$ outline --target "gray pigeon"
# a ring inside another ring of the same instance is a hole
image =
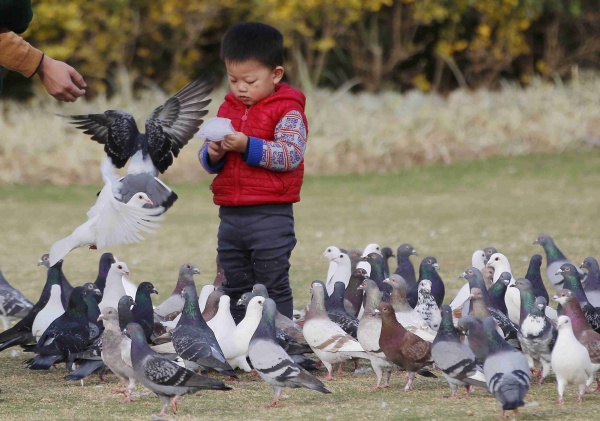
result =
[[[453,320],[452,310],[449,305],[443,304],[441,310],[441,315],[442,319],[436,337],[432,343],[431,352],[435,365],[442,371],[452,391],[451,398],[456,398],[458,385],[466,387],[466,397],[468,397],[472,385],[487,388],[482,368],[476,362],[476,358],[473,352],[460,338],[458,330],[454,327]]]
[[[266,299],[263,305],[262,316],[259,324],[249,344],[248,356],[252,365],[257,371],[261,378],[272,386],[274,390],[274,400],[269,406],[277,406],[284,387],[296,388],[303,387],[318,391],[322,393],[331,393],[322,382],[295,363],[277,342],[276,335],[275,319],[277,310],[275,302],[271,299]]]
[[[199,375],[190,370],[185,368],[157,353],[148,346],[142,327],[136,323],[131,323],[127,325],[126,334],[131,340],[131,358],[135,379],[157,395],[163,404],[159,415],[164,416],[171,397],[170,403],[173,412],[177,412],[177,404],[182,396],[189,393],[194,393],[200,389],[232,390],[221,381]]]
[[[165,320],[172,320],[183,311],[184,299],[181,294],[183,290],[186,286],[190,285],[196,288],[193,276],[195,274],[201,274],[200,270],[192,263],[185,263],[180,268],[176,285],[171,295],[159,305],[154,308],[154,313]]]
[[[557,289],[563,288],[563,277],[556,273],[564,263],[572,263],[562,252],[556,245],[553,239],[547,234],[541,234],[534,240],[533,244],[539,244],[544,249],[546,256],[546,272],[547,278],[553,286]],[[582,271],[579,271],[581,275],[584,275]]]
[[[213,369],[226,376],[237,378],[231,366],[226,360],[214,334],[202,317],[199,307],[197,294],[194,287],[187,285],[182,293],[185,300],[184,308],[176,328],[171,331],[171,335],[174,348],[178,355],[185,361],[186,367],[194,370],[203,369]]]
[[[488,388],[502,407],[502,417],[505,418],[505,411],[510,410],[517,412],[519,407],[524,406],[524,398],[528,391],[530,386],[530,370],[525,356],[506,342],[497,331],[495,322],[492,317],[487,317],[482,321],[487,340],[489,353],[484,363],[483,368]]]
[[[20,291],[10,285],[0,270],[0,318],[3,323],[4,330],[8,329],[12,321],[21,319],[26,316],[33,307],[33,303],[26,298]]]
[[[128,385],[124,388],[113,389],[113,393],[122,393],[126,396],[124,402],[132,402],[131,393],[136,384],[132,366],[124,361],[122,353],[129,354],[131,343],[119,327],[119,316],[117,310],[111,307],[106,307],[98,318],[103,321],[104,329],[102,336],[102,350],[101,355],[103,363],[124,383]]]

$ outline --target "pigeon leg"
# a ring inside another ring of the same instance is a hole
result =
[[[339,363],[337,371],[339,374],[343,373],[343,362]]]
[[[127,390],[126,389],[125,395],[125,399],[121,402],[125,403],[129,403],[134,401],[133,400],[131,396],[131,391]]]
[[[323,378],[324,381],[331,381],[335,380],[332,375],[333,367],[330,363],[323,362],[323,363],[327,369],[328,373],[326,377]]]
[[[404,389],[405,392],[407,392],[413,388],[413,383],[416,373],[407,371],[407,375],[408,379],[407,383]]]
[[[275,393],[274,394],[274,399],[272,403],[265,406],[268,408],[277,406],[283,389],[282,387],[278,387],[274,386],[273,388]]]
[[[182,401],[182,399],[181,397],[176,395],[171,400],[171,407],[174,413],[178,412],[177,411],[177,403]]]
[[[161,416],[165,416],[166,414],[166,409],[169,404],[169,399],[168,397],[163,395],[159,395],[159,399],[160,398],[163,405],[159,414],[157,415]]]

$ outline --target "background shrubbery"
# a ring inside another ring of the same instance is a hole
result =
[[[157,85],[170,92],[197,76],[207,73],[222,75],[223,67],[219,61],[219,42],[226,28],[241,20],[259,20],[275,25],[285,34],[289,75],[295,85],[337,88],[345,84],[373,92],[389,88],[405,90],[416,88],[423,91],[447,92],[457,87],[495,88],[506,78],[527,85],[535,75],[545,78],[568,78],[575,67],[597,67],[600,61],[600,0],[259,0],[242,2],[234,0],[100,0],[92,2],[81,0],[45,0],[34,4],[34,18],[26,38],[55,58],[68,61],[84,74],[92,93],[114,92],[116,75],[124,68],[130,74],[136,88]],[[30,82],[14,76],[7,89]],[[12,96],[24,90],[8,90]]]

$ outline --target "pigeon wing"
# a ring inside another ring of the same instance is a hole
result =
[[[170,98],[162,105],[156,108],[146,120],[146,135],[148,143],[150,156],[157,169],[162,173],[173,163],[173,156],[177,157],[180,151],[197,132],[203,122],[202,118],[209,112],[204,108],[210,103],[210,99],[204,99],[212,90],[213,84],[212,80],[197,79],[184,87]]]
[[[130,114],[126,112],[118,110],[108,110],[101,114],[73,115],[68,115],[58,114],[59,116],[71,119],[70,123],[76,125],[77,128],[83,130],[85,134],[92,135],[91,139],[99,143],[104,145],[104,149],[108,157],[110,157],[114,165],[118,168],[122,168],[136,151],[136,144],[139,133],[134,117]]]

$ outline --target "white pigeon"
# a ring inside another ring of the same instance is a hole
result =
[[[214,285],[212,284],[208,284],[203,286],[200,292],[198,299],[199,306],[200,308],[200,312],[203,312],[205,308],[208,297],[215,289]]]
[[[221,346],[221,339],[228,337],[235,330],[236,326],[235,322],[231,314],[230,307],[230,297],[225,294],[220,297],[217,312],[214,317],[207,321],[208,326],[213,330],[216,338]]]
[[[45,306],[39,312],[36,316],[32,324],[31,331],[34,337],[38,340],[51,323],[65,312],[61,298],[61,286],[56,284],[51,287],[49,300]]]
[[[469,311],[470,305],[470,289],[469,284],[467,281],[461,288],[458,292],[455,297],[450,304],[451,309],[454,310],[461,308],[463,315],[467,315]],[[485,269],[485,252],[482,250],[476,250],[473,254],[471,260],[471,266],[481,270]]]
[[[123,282],[123,275],[129,275],[129,269],[125,262],[116,262],[111,265],[107,275],[106,284],[101,301],[98,308],[102,309],[109,307],[118,308],[119,299],[125,295],[127,295]]]
[[[240,322],[228,335],[220,339],[216,337],[227,361],[233,369],[239,368],[247,372],[252,370],[246,359],[248,353],[250,341],[256,330],[261,320],[265,298],[257,295],[252,298],[248,303],[245,316]],[[224,295],[221,299],[228,296]]]
[[[588,350],[578,341],[574,334],[570,318],[567,316],[563,315],[558,318],[558,335],[551,356],[551,365],[556,377],[559,398],[557,403],[564,404],[563,395],[566,385],[572,383],[577,385],[579,389],[578,403],[582,401],[586,388],[586,383],[593,374],[593,369]]]
[[[95,205],[91,207],[87,213],[88,220],[83,224],[79,226],[68,236],[52,244],[49,255],[49,261],[50,267],[62,259],[73,249],[85,246],[98,250],[107,246],[139,242],[144,239],[139,231],[154,232],[153,228],[158,227],[158,221],[163,218],[159,215],[164,208],[147,209],[142,206],[153,203],[144,192],[135,193],[127,203],[120,202],[113,197],[111,180],[106,179],[105,184],[96,201]]]
[[[376,243],[372,243],[367,245],[363,251],[362,256],[363,257],[365,257],[372,253],[376,253],[382,256],[383,256],[381,250],[380,246]]]
[[[352,265],[349,256],[345,253],[340,252],[340,254],[332,258],[331,262],[336,264],[335,270],[330,278],[327,279],[326,286],[327,294],[332,296],[334,289],[335,283],[340,282],[344,283],[344,286],[347,287],[352,273]]]
[[[337,256],[342,252],[339,248],[335,246],[328,246],[325,250],[321,256],[322,259],[328,259],[329,263],[327,274],[325,279],[327,280],[331,278],[338,264],[331,260],[336,256]]]
[[[323,286],[320,282],[312,282],[311,287],[312,298],[308,309],[303,327],[303,334],[308,344],[327,369],[328,373],[324,380],[333,380],[332,374],[333,364],[340,363],[352,358],[362,358],[369,359],[369,355],[364,350],[358,341],[348,334],[338,325],[334,322],[330,320],[326,313],[324,296],[325,292]]]

